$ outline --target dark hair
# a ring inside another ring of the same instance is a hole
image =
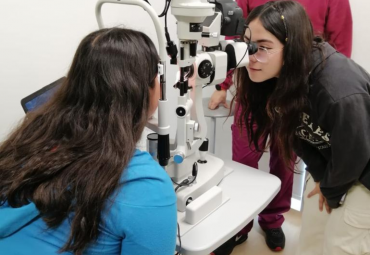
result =
[[[21,124],[0,147],[0,203],[3,204],[7,201],[11,207],[20,207],[33,201],[40,212],[43,219],[49,227],[56,227],[73,212],[73,216],[69,238],[61,250],[81,254],[86,246],[97,238],[99,234],[98,226],[102,222],[101,213],[107,205],[106,200],[120,184],[120,177],[134,154],[135,148],[147,121],[150,102],[150,93],[149,88],[153,88],[159,61],[157,52],[150,38],[141,32],[120,28],[98,30],[88,35],[81,42],[77,50],[65,82],[48,103],[37,110],[28,114]]]
[[[261,151],[266,148],[259,148],[258,141],[261,137],[265,139],[270,134],[270,143],[273,142],[277,144],[280,154],[288,167],[293,158],[292,149],[295,138],[295,130],[299,123],[301,114],[307,105],[308,77],[311,66],[311,54],[313,47],[313,28],[308,16],[302,6],[298,3],[294,1],[273,1],[257,7],[249,14],[246,23],[247,25],[255,19],[259,19],[265,29],[271,33],[284,45],[283,54],[284,65],[283,65],[278,79],[274,78],[261,83],[256,83],[251,80],[246,69],[242,68],[238,69],[236,77],[237,93],[235,98],[240,104],[242,113],[237,121],[238,127],[243,128],[242,122],[246,123],[246,127],[249,140],[253,144],[257,151]],[[257,124],[257,130],[253,130],[253,124]]]

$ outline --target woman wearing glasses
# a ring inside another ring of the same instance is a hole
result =
[[[285,165],[291,167],[291,163],[294,159],[293,151],[303,159],[316,184],[315,192],[320,197],[319,205],[305,204],[304,211],[311,209],[309,214],[303,213],[301,236],[307,238],[300,243],[300,254],[370,254],[370,248],[370,94],[370,75],[359,66],[319,38],[314,39],[312,26],[303,7],[295,1],[279,1],[267,3],[254,9],[249,15],[246,22],[249,27],[244,34],[244,40],[258,43],[259,51],[250,57],[249,67],[236,70],[237,93],[235,98],[239,105],[240,114],[235,121],[236,130],[246,132],[251,147],[261,151],[266,148],[266,136],[270,135],[270,144],[276,148]],[[323,206],[330,214],[325,222],[312,221],[316,214],[323,214]],[[322,231],[316,231],[320,226]],[[321,237],[315,239],[313,235]]]
[[[259,215],[258,221],[266,236],[266,243],[271,250],[278,251],[285,247],[285,235],[281,227],[284,221],[283,213],[289,211],[292,194],[293,180],[293,175],[292,171],[296,157],[292,156],[292,162],[285,164],[275,141],[270,140],[270,173],[277,176],[281,181],[281,190],[265,209]],[[326,1],[298,0],[304,7],[313,24],[314,34],[322,36],[339,51],[349,58],[351,54],[352,42],[352,17],[348,0]],[[240,99],[235,100],[236,108],[234,122],[232,126],[232,156],[234,161],[256,168],[266,146],[268,132],[262,135],[256,146],[247,135],[247,129],[243,123],[243,128],[238,128],[237,121],[242,112],[239,103]],[[275,61],[282,61],[281,56],[285,54],[284,49],[287,43],[301,43],[297,41],[289,42],[284,41],[279,43],[275,42],[258,40],[258,52],[250,59],[251,63],[248,72],[249,76],[257,81],[264,80],[265,76],[272,77],[277,77],[281,67]],[[232,239],[214,251],[214,255],[230,255],[235,245],[245,242],[253,225],[253,220]],[[221,105],[228,107],[226,100],[227,89],[232,85],[232,75],[229,75],[213,94],[209,103],[209,108],[214,109]],[[239,6],[243,9],[244,15],[249,20],[249,16],[256,7],[265,4],[268,0],[237,0]],[[302,23],[300,19],[296,18],[292,21],[284,20],[280,17],[278,25],[282,25],[279,29],[290,31],[291,22]],[[296,72],[297,67],[295,63],[289,65],[285,59],[284,64],[291,72]],[[250,118],[246,119],[253,130],[257,130],[257,122],[250,122]],[[274,4],[268,3],[269,10],[274,10],[273,14],[279,13],[273,9]],[[267,119],[260,119],[259,123],[267,126]],[[260,88],[262,90],[269,90],[269,86]],[[276,83],[276,79],[267,82]],[[309,200],[317,200],[316,196]],[[277,0],[276,6],[281,6]],[[260,100],[267,100],[267,98],[260,98]],[[297,49],[297,54],[302,52]],[[251,35],[256,37],[257,33]]]

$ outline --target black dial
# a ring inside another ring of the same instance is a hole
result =
[[[176,114],[180,117],[184,117],[186,115],[186,111],[185,108],[184,108],[181,106],[179,106],[176,110]]]
[[[211,62],[209,60],[205,60],[201,62],[198,68],[198,74],[200,78],[204,79],[212,75],[213,71],[213,67]]]

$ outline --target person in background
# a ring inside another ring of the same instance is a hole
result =
[[[176,247],[177,215],[176,198],[172,183],[166,172],[149,154],[135,149],[148,119],[156,110],[160,94],[160,85],[158,79],[158,69],[159,57],[154,45],[148,36],[138,31],[120,28],[112,28],[99,30],[88,35],[81,42],[76,52],[66,80],[50,99],[44,105],[28,113],[21,123],[0,146],[0,254],[15,255],[89,254],[122,255],[140,254],[151,255],[173,255]]]
[[[303,5],[312,23],[315,35],[323,37],[330,44],[347,57],[351,57],[352,45],[352,18],[349,0],[296,0]],[[265,209],[259,215],[259,224],[266,234],[266,243],[269,248],[274,251],[281,251],[285,246],[285,236],[281,227],[284,221],[284,217],[282,213],[289,211],[291,201],[293,181],[293,175],[294,163],[297,157],[293,156],[291,161],[288,165],[284,164],[275,142],[270,140],[269,144],[270,156],[270,173],[277,176],[281,181],[281,190]],[[242,113],[238,98],[236,98],[235,114],[234,121],[232,125],[232,159],[237,162],[256,168],[258,168],[258,162],[262,156],[267,142],[267,136],[262,136],[260,140],[251,143],[246,131],[246,125],[242,122],[242,129],[238,128],[237,120],[239,119]],[[232,72],[229,72],[227,79],[214,91],[208,105],[210,109],[216,109],[221,105],[225,107],[229,107],[226,102],[227,91],[233,83]],[[235,246],[244,242],[248,238],[248,234],[253,226],[253,220],[235,236],[213,252],[214,255],[229,255]],[[268,0],[236,0],[243,12],[246,19],[252,10],[268,2]],[[254,122],[252,126],[254,131],[258,129],[258,125]],[[251,118],[246,119],[249,126],[251,123]],[[286,28],[289,30],[289,23]],[[256,149],[259,146],[260,150]]]

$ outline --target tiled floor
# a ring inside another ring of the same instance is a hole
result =
[[[241,245],[236,247],[231,255],[295,255],[297,247],[299,237],[301,221],[301,213],[294,210],[292,210],[285,214],[284,213],[285,219],[283,226],[282,225],[286,238],[286,245],[284,250],[280,252],[273,252],[266,247],[264,233],[258,224],[257,220],[255,218],[254,227],[250,233],[247,241]]]

